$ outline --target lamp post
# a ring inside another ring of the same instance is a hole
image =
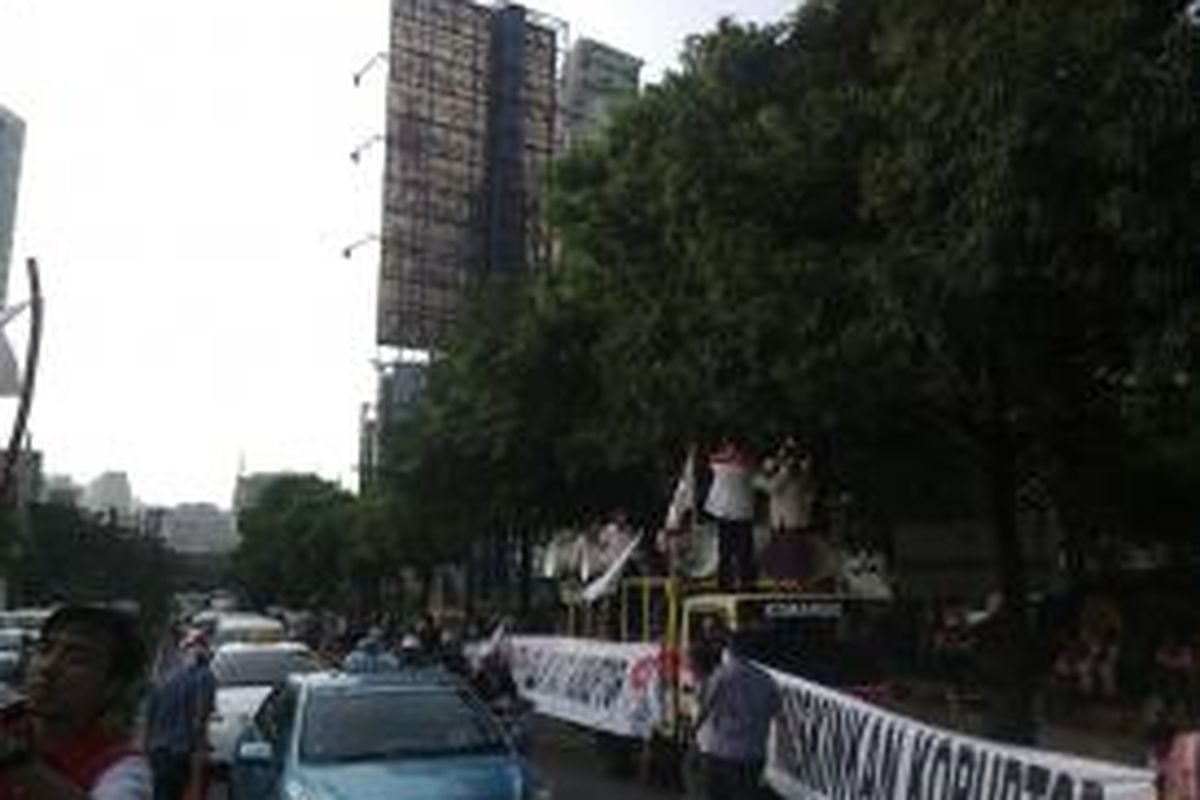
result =
[[[367,62],[358,70],[353,74],[353,82],[355,87],[361,86],[363,78],[376,66],[381,63],[386,62],[388,58],[388,53],[380,51],[373,54]]]
[[[376,133],[367,138],[351,151],[350,156],[351,161],[356,164],[360,163],[363,154],[375,145],[384,141],[383,134]]]
[[[370,233],[353,242],[342,249],[342,254],[343,258],[348,259],[352,258],[354,252],[361,247],[374,242],[381,242],[381,237],[375,233]]]

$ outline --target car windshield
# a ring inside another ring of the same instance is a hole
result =
[[[213,662],[213,671],[219,687],[256,686],[268,686],[281,682],[290,674],[314,672],[320,669],[320,664],[311,652],[299,650],[270,650],[266,651],[237,651],[218,653]]]
[[[498,725],[485,710],[462,689],[394,690],[316,693],[311,697],[305,714],[301,742],[301,760],[310,763],[328,763],[438,757],[474,754],[502,754],[508,752],[508,744]]]

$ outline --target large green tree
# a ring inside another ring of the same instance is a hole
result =
[[[1199,226],[1193,224],[1200,169],[1197,30],[1176,7],[1132,1],[809,0],[789,19],[766,28],[724,23],[689,42],[679,68],[618,115],[603,137],[557,164],[549,206],[562,243],[560,263],[525,282],[483,285],[460,335],[433,367],[430,390],[395,453],[402,477],[393,487],[436,541],[468,542],[481,528],[550,526],[592,513],[623,493],[651,508],[687,444],[733,432],[763,447],[785,433],[799,433],[818,446],[825,477],[852,487],[881,518],[896,518],[936,502],[990,515],[1006,604],[996,733],[1029,738],[1032,663],[1024,627],[1026,590],[1016,502],[1030,480],[1045,486],[1062,514],[1072,551],[1081,552],[1090,537],[1181,494],[1157,476],[1177,476],[1197,451],[1186,422],[1165,436],[1154,409],[1194,402]]]
[[[238,523],[241,541],[234,555],[234,573],[252,599],[259,605],[278,603],[294,607],[323,608],[345,605],[347,558],[356,562],[360,555],[352,545],[356,509],[354,497],[336,485],[312,475],[282,476],[266,488],[256,503],[240,512]]]

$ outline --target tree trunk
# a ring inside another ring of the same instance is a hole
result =
[[[991,496],[992,523],[1002,601],[1001,611],[988,627],[985,636],[993,640],[980,651],[981,673],[990,678],[988,735],[1003,741],[1025,744],[1035,744],[1037,734],[1034,707],[1035,683],[1029,622],[1026,566],[1017,518],[1017,446],[1010,414],[1005,380],[999,369],[992,369],[992,393],[987,447],[989,492]]]

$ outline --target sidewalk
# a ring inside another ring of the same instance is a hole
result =
[[[1044,749],[1138,767],[1146,766],[1146,752],[1137,712],[1129,709],[1095,708],[1080,710],[1071,721],[1041,721],[1037,746]],[[983,710],[981,705],[967,701],[956,706],[951,701],[947,687],[933,683],[905,681],[909,694],[895,704],[895,710],[927,723],[973,735],[980,735],[983,729]]]

